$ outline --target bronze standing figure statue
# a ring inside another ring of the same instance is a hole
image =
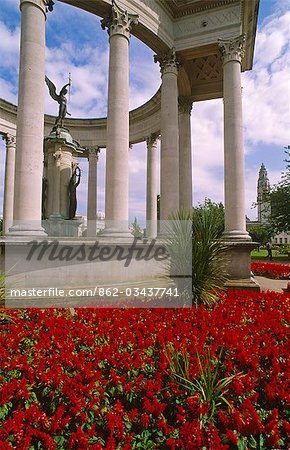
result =
[[[43,177],[42,180],[42,220],[46,219],[47,202],[48,186],[48,179],[45,177]]]
[[[69,219],[71,220],[75,218],[77,206],[77,201],[76,190],[78,186],[80,183],[81,175],[81,171],[79,167],[77,166],[74,170],[69,182],[68,188],[69,194]]]
[[[59,94],[57,94],[55,85],[53,83],[47,76],[45,76],[45,80],[49,90],[50,95],[53,99],[59,103],[59,113],[57,119],[56,117],[55,127],[62,127],[63,125],[63,121],[66,115],[70,115],[67,110],[67,102],[66,95],[68,91],[67,87],[71,85],[68,83],[62,87]]]

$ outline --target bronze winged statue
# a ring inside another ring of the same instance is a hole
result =
[[[69,219],[71,220],[75,218],[77,207],[77,200],[76,191],[78,186],[79,186],[81,178],[81,170],[77,165],[73,170],[72,176],[71,176],[68,187],[69,199]]]
[[[71,85],[68,83],[62,87],[62,88],[59,93],[60,94],[57,94],[55,85],[54,84],[47,76],[45,76],[45,80],[49,90],[50,95],[59,105],[59,111],[57,119],[56,117],[55,127],[59,127],[58,126],[62,127],[63,125],[63,120],[67,114],[70,115],[67,110],[67,102],[66,95],[68,91],[67,87]]]

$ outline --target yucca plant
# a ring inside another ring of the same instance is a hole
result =
[[[200,421],[202,427],[210,423],[214,423],[219,409],[232,407],[226,397],[228,390],[227,388],[234,378],[242,374],[235,374],[225,377],[222,376],[222,360],[223,348],[221,348],[217,356],[212,356],[209,348],[206,349],[206,356],[201,356],[197,350],[196,355],[198,372],[196,376],[192,378],[191,376],[189,355],[187,350],[177,351],[172,344],[168,344],[165,354],[173,377],[179,385],[186,389],[191,395],[194,394],[198,396],[200,405],[207,405],[206,412],[200,414]]]
[[[166,243],[171,259],[170,273],[188,275],[190,270],[192,277],[192,300],[195,306],[202,304],[210,306],[219,298],[215,292],[223,286],[227,278],[226,267],[226,248],[221,236],[223,228],[223,223],[221,219],[221,210],[217,207],[198,207],[191,210],[181,210],[171,216],[166,228]]]
[[[171,279],[173,279],[178,289],[179,294],[182,298],[182,301],[184,305],[191,303],[192,297],[191,289],[192,279],[192,234],[191,211],[181,210],[178,212],[162,225],[163,235],[163,240],[171,259],[165,261],[166,267],[166,271]]]
[[[219,219],[217,216],[216,210],[208,208],[195,208],[192,213],[192,232],[193,236],[192,243],[192,284],[193,302],[196,306],[199,304],[205,304],[209,306],[214,303],[217,299],[216,291],[224,285],[227,276],[226,269],[226,247],[221,237],[221,228]]]

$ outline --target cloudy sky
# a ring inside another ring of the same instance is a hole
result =
[[[261,0],[253,70],[242,74],[245,148],[246,160],[246,194],[247,214],[251,219],[256,219],[256,210],[251,207],[256,198],[257,175],[262,161],[266,165],[271,184],[278,182],[285,167],[284,158],[284,147],[290,144],[289,129],[290,120],[289,89],[290,66],[289,49],[289,35],[290,13],[288,0]],[[108,59],[108,35],[101,29],[100,18],[56,1],[54,12],[47,15],[47,32],[46,73],[60,89],[67,81],[68,73],[72,75],[72,88],[69,110],[73,117],[105,117],[106,112]],[[192,114],[192,138],[194,203],[202,202],[206,196],[214,201],[223,201],[223,116],[222,99],[195,103]],[[17,105],[20,22],[19,0],[1,0],[0,19],[0,97]],[[160,84],[160,75],[158,66],[153,62],[153,52],[133,36],[130,43],[130,109],[139,106],[149,99],[157,90]],[[130,209],[129,214],[132,221],[136,216],[140,222],[145,218],[146,160],[146,151],[145,144],[136,144],[130,151]],[[105,150],[100,155],[98,171],[98,210],[104,210],[104,182]],[[78,214],[86,215],[87,164],[84,160],[81,164],[83,174],[81,185],[79,189]],[[0,140],[0,216],[2,211],[2,206],[5,152],[4,142]],[[46,93],[46,113],[57,115],[57,106]]]

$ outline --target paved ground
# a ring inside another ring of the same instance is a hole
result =
[[[283,288],[286,288],[289,281],[285,280],[275,280],[260,276],[255,276],[255,278],[259,284],[261,288],[262,291],[266,291],[269,290],[277,292],[283,292]]]

